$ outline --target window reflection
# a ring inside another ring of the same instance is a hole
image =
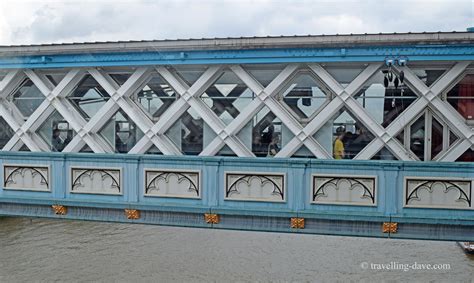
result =
[[[252,121],[252,152],[258,157],[272,157],[276,155],[280,150],[282,146],[282,124],[280,120],[270,111],[265,107],[256,115]]]
[[[86,75],[79,83],[73,92],[67,97],[78,110],[82,113],[85,118],[91,118],[94,114],[98,112],[101,107],[105,104],[110,97],[109,95],[91,75]]]
[[[25,118],[28,118],[40,105],[44,101],[45,97],[37,87],[33,83],[30,79],[25,79],[20,86],[16,91],[11,98],[12,98],[13,102],[18,108]]]
[[[4,117],[0,117],[0,150],[4,147],[13,136],[14,134],[13,130],[11,128],[3,118]]]
[[[213,130],[206,126],[202,119],[194,110],[190,109],[182,115],[165,134],[169,137],[181,151],[185,155],[198,155],[203,149],[203,143],[204,131],[208,134]],[[206,128],[206,131],[203,129]]]
[[[143,135],[142,131],[138,129],[135,123],[129,119],[129,118],[123,111],[119,110],[102,129],[100,133],[112,146],[117,153],[127,153],[134,147],[136,143]]]
[[[311,117],[327,100],[326,94],[321,89],[316,81],[310,74],[304,72],[297,75],[290,83],[282,94],[283,101],[300,120],[303,120]]]
[[[163,80],[158,76],[153,76],[150,80],[137,94],[137,101],[140,106],[154,118],[160,117],[170,106],[176,99],[176,95],[173,89]]]
[[[455,109],[460,113],[462,117],[466,120],[468,124],[474,124],[474,75],[472,74],[467,75],[447,93],[447,100],[451,105]]]
[[[367,82],[368,83],[354,96],[357,100],[378,123],[384,127],[386,127],[390,124],[417,99],[417,95],[408,87],[405,85],[401,85],[396,88],[391,85],[387,87],[383,86],[384,78],[384,73],[381,71]]]
[[[70,142],[73,138],[75,134],[74,130],[70,127],[69,123],[59,114],[59,112],[55,111],[48,118],[40,127],[38,131],[40,135],[50,148],[51,152],[62,152]]]
[[[329,121],[328,123],[332,123],[332,134],[333,140],[332,147],[333,159],[352,159],[356,156],[374,139],[374,135],[366,129],[367,128],[344,109],[342,109],[335,117],[333,121]]]

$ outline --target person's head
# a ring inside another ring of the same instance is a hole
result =
[[[273,144],[278,144],[279,142],[279,138],[280,138],[279,134],[277,134],[273,136],[272,141]]]
[[[59,129],[54,129],[52,134],[53,136],[53,138],[58,138],[60,136],[60,132]]]
[[[344,136],[345,132],[345,128],[343,126],[339,126],[336,130],[336,134],[339,138],[340,137]]]

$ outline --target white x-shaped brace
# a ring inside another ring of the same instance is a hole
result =
[[[180,98],[172,104],[163,114],[157,123],[148,129],[145,134],[138,142],[135,147],[131,149],[130,153],[143,153],[151,146],[150,137],[154,135],[162,136],[167,139],[165,133],[179,118],[183,114],[190,108],[196,111],[216,134],[225,141],[228,146],[239,156],[254,156],[252,152],[235,136],[226,133],[224,122],[199,98],[215,81],[224,71],[221,66],[211,66],[202,74],[194,84],[190,87],[174,73],[164,67],[157,67],[156,70],[169,84],[176,92]]]
[[[33,151],[38,151],[47,150],[48,146],[36,134],[23,129],[22,126],[24,123],[23,116],[14,103],[11,103],[7,98],[9,94],[13,93],[26,77],[23,71],[17,70],[13,70],[8,73],[0,83],[0,114],[13,131],[14,135],[4,147],[3,150],[12,150],[13,146],[19,141],[23,140],[26,145]],[[18,150],[23,144],[20,142],[18,148],[14,148],[13,150]]]
[[[129,118],[142,132],[146,133],[153,124],[151,120],[130,98],[131,95],[146,84],[150,77],[151,73],[150,67],[137,68],[121,87],[106,73],[97,69],[89,69],[88,71],[93,77],[104,89],[111,97],[86,124],[82,127],[82,132],[92,134],[96,136],[100,136],[98,133],[121,108]],[[150,140],[165,154],[174,155],[181,153],[172,142],[164,136],[151,135]],[[63,151],[78,151],[83,147],[84,141],[80,135],[74,138]],[[110,148],[107,152],[113,152],[114,148]]]
[[[13,103],[6,103],[10,110],[2,109],[2,115],[13,130],[15,134],[5,146],[3,150],[17,150],[24,144],[32,151],[50,151],[51,149],[39,136],[36,132],[39,128],[56,109],[76,132],[81,128],[81,125],[85,123],[84,119],[70,103],[65,98],[75,87],[84,74],[79,70],[70,70],[56,87],[43,75],[36,73],[32,70],[27,69],[12,75],[14,79],[6,81],[7,86],[2,89],[2,96],[6,97],[14,91],[18,87],[20,82],[27,76],[41,92],[46,98],[34,112],[30,116],[25,122],[20,114],[19,116],[19,111]],[[88,135],[85,139],[91,147],[97,152],[101,152],[101,149],[93,138]]]
[[[310,64],[310,67],[314,72],[337,96],[320,111],[304,129],[307,135],[311,135],[316,132],[344,106],[361,122],[374,134],[375,139],[358,154],[354,159],[369,159],[377,153],[383,146],[387,146],[398,159],[403,160],[412,160],[416,158],[395,139],[396,134],[405,127],[430,103],[439,109],[446,109],[450,107],[436,96],[458,77],[469,63],[463,62],[456,65],[448,72],[435,84],[430,89],[414,74],[409,69],[405,67],[406,81],[409,86],[419,93],[420,98],[407,109],[394,121],[385,129],[370,116],[367,112],[356,100],[354,96],[357,92],[374,73],[380,68],[381,64],[375,63],[370,65],[352,82],[345,89],[318,64]],[[295,137],[281,150],[277,156],[289,156],[297,150],[302,144],[301,140]],[[459,117],[454,118],[455,114],[451,111],[446,111],[450,117],[444,116],[451,121],[457,121],[456,128],[465,132],[469,129]],[[464,147],[458,146],[462,149],[466,149],[470,146],[464,143]]]
[[[437,161],[454,161],[459,157],[474,144],[474,130],[467,125],[465,120],[448,102],[444,101],[440,98],[440,94],[447,91],[460,79],[471,62],[464,61],[456,64],[449,70],[432,86],[428,87],[407,67],[396,69],[397,73],[404,69],[405,74],[408,74],[408,84],[414,89],[419,92],[420,97],[415,103],[421,104],[412,108],[413,113],[407,114],[407,119],[422,112],[424,108],[428,107],[440,117],[448,125],[449,129],[456,133],[459,139],[449,150],[444,152],[437,157]],[[395,127],[393,130],[397,130]]]
[[[405,75],[405,83],[420,96],[384,130],[378,134],[380,138],[373,141],[358,154],[357,159],[369,159],[374,155],[387,143],[390,150],[394,153],[399,153],[385,141],[391,139],[393,144],[400,144],[396,141],[395,136],[406,127],[423,111],[428,107],[444,119],[443,120],[462,138],[456,143],[456,147],[464,148],[463,152],[449,150],[445,156],[441,156],[438,160],[447,161],[453,161],[473,144],[471,142],[466,148],[466,139],[470,139],[472,135],[471,129],[466,125],[464,120],[448,103],[441,100],[440,94],[448,88],[464,71],[470,62],[459,62],[450,69],[440,78],[433,85],[429,87],[422,81],[407,67],[394,67],[395,71],[398,73],[403,70]],[[415,159],[414,155],[407,149],[403,149],[410,159]]]
[[[390,138],[384,131],[383,127],[372,118],[366,111],[356,100],[354,96],[379,69],[383,65],[380,63],[372,63],[367,66],[348,86],[344,87],[335,79],[322,67],[318,64],[309,64],[310,68],[314,73],[336,96],[326,105],[321,110],[303,129],[303,133],[302,137],[295,136],[277,155],[277,157],[286,157],[290,156],[301,146],[304,141],[304,137],[310,137],[315,133],[324,125],[337,114],[340,109],[345,106],[347,111],[357,118],[357,120],[364,124],[368,130],[374,134],[375,140],[379,140],[382,145],[387,145],[395,154],[400,159],[405,160],[409,160],[410,158],[403,146]],[[360,152],[355,158],[360,160]],[[316,155],[317,158],[332,158],[330,157],[321,157]]]
[[[299,64],[290,64],[275,78],[272,81],[265,89],[255,78],[245,71],[242,67],[237,65],[231,66],[231,69],[239,78],[243,82],[256,94],[257,99],[251,101],[247,106],[224,130],[227,135],[236,135],[263,107],[267,106],[269,110],[275,114],[295,136],[303,137],[304,133],[302,131],[303,128],[297,119],[280,103],[275,98],[276,94],[280,92],[284,86],[288,84],[299,70]],[[322,158],[329,158],[330,156],[324,148],[312,137],[304,136],[304,143],[313,154]],[[218,136],[204,149],[201,155],[215,155],[225,144],[225,139]]]
[[[81,147],[74,147],[77,143],[69,143],[63,151],[64,152],[75,152],[80,151],[83,145],[86,144],[90,147],[92,151],[99,153],[109,152],[113,152],[113,150],[103,137],[95,132],[88,130],[86,127],[88,123],[85,119],[66,97],[70,94],[87,73],[80,69],[73,69],[67,73],[63,80],[54,88],[46,78],[41,78],[31,71],[28,75],[33,82],[46,97],[46,101],[50,103],[51,112],[55,110],[68,122],[70,127],[77,133],[73,139],[74,141],[81,140]]]
[[[296,119],[280,104],[273,97],[292,77],[292,76],[298,69],[298,65],[290,64],[264,89],[261,84],[239,66],[230,66],[231,70],[256,94],[258,99],[252,101],[227,127],[218,116],[199,98],[215,81],[224,71],[221,67],[211,67],[190,87],[177,76],[164,67],[158,67],[157,71],[175,90],[180,95],[180,99],[172,104],[150,131],[159,135],[165,133],[176,119],[190,108],[196,111],[216,134],[216,138],[204,148],[200,155],[215,155],[226,144],[239,156],[254,156],[253,152],[247,147],[242,142],[236,135],[252,118],[259,111],[266,105],[293,132],[300,131],[302,127]],[[311,137],[306,142],[315,154],[329,156],[325,150]],[[146,151],[150,144],[145,135],[130,152],[139,153]]]
[[[147,83],[151,71],[147,68],[138,68],[121,87],[108,74],[93,68],[89,72],[110,95],[111,99],[87,122],[65,98],[83,77],[85,73],[78,69],[70,71],[55,88],[44,75],[38,75],[33,70],[11,71],[0,83],[0,114],[15,132],[15,136],[5,145],[4,150],[16,150],[24,143],[33,151],[49,151],[48,146],[35,132],[55,109],[64,117],[78,134],[63,151],[79,151],[86,142],[94,152],[112,152],[113,150],[97,133],[120,108],[130,117],[145,134],[129,153],[144,153],[153,143],[165,154],[180,155],[180,151],[164,134],[183,113],[192,107],[216,133],[217,137],[204,149],[201,155],[215,155],[226,143],[239,156],[255,156],[235,135],[266,105],[288,128],[295,136],[276,156],[281,157],[289,157],[304,143],[317,158],[331,158],[330,154],[311,136],[344,106],[375,135],[376,139],[356,156],[357,159],[369,159],[386,144],[399,159],[406,160],[413,159],[410,152],[398,143],[393,137],[406,126],[425,108],[429,107],[442,116],[461,138],[456,144],[438,160],[453,161],[474,144],[474,135],[461,116],[437,96],[458,78],[470,62],[460,62],[452,68],[432,86],[428,87],[414,74],[407,67],[403,68],[407,84],[421,96],[384,130],[353,97],[371,76],[380,68],[381,64],[371,64],[352,82],[345,89],[318,64],[309,64],[310,68],[321,81],[336,94],[335,98],[324,107],[309,124],[304,127],[273,97],[292,79],[299,66],[291,63],[265,88],[249,74],[239,66],[230,66],[231,70],[257,95],[258,99],[254,100],[227,126],[198,98],[224,71],[219,65],[211,67],[190,87],[177,76],[164,67],[156,68],[157,72],[173,87],[180,97],[164,114],[155,125],[128,96]],[[21,114],[15,105],[5,99],[25,79],[25,73],[47,98],[30,117],[24,123]],[[401,68],[394,68],[399,72]]]

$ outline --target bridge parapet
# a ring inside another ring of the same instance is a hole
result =
[[[0,190],[0,215],[59,218],[231,229],[399,238],[474,241],[474,205],[472,200],[474,172],[474,164],[463,163],[333,160],[212,157],[166,156],[107,154],[76,154],[1,152],[0,157],[2,186]]]

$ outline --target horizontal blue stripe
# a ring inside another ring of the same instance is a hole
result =
[[[0,68],[55,68],[78,67],[111,66],[135,66],[158,65],[209,64],[252,64],[316,62],[380,62],[389,59],[401,58],[410,61],[449,61],[474,60],[474,45],[407,45],[402,46],[325,48],[262,49],[242,50],[181,51],[151,52],[127,52],[105,53],[61,54],[9,57],[0,57]]]

